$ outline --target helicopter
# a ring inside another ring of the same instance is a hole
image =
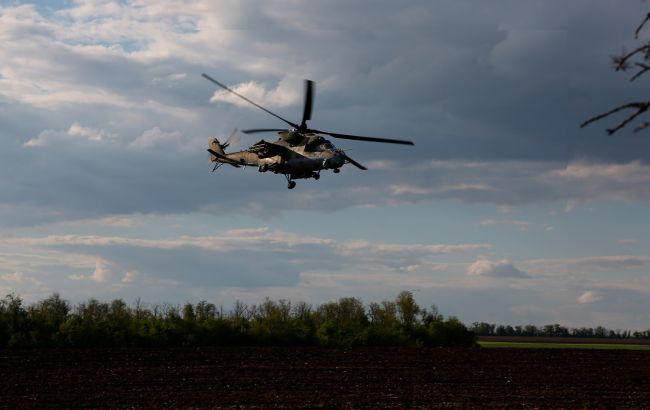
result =
[[[336,133],[309,128],[307,124],[311,117],[314,95],[314,81],[305,80],[305,94],[302,119],[300,124],[294,123],[274,113],[228,87],[203,72],[204,78],[236,96],[282,121],[289,125],[290,129],[274,129],[270,128],[241,130],[247,134],[277,132],[279,138],[274,142],[268,142],[263,139],[254,144],[246,150],[226,153],[225,149],[232,144],[237,134],[237,129],[223,144],[216,138],[209,138],[207,151],[210,155],[210,163],[214,162],[213,172],[225,164],[237,167],[256,166],[259,172],[271,172],[284,175],[290,190],[296,187],[295,179],[319,179],[321,171],[330,170],[338,174],[342,166],[348,163],[362,170],[367,170],[367,168],[347,155],[344,150],[338,148],[320,134],[327,135],[339,139],[409,145],[415,145],[412,141],[396,139],[369,137]]]

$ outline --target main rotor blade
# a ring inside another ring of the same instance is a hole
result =
[[[284,129],[249,129],[247,130],[242,130],[243,133],[250,134],[254,133],[271,132],[285,132],[288,130]]]
[[[230,146],[235,145],[239,143],[241,139],[237,129],[235,128],[232,132],[228,139],[224,142],[223,146]]]
[[[225,85],[221,83],[204,73],[203,72],[202,76],[220,87],[241,98],[251,104],[273,116],[298,129],[298,126],[295,124],[272,112],[247,98],[231,89]]]
[[[329,135],[335,138],[353,140],[372,142],[390,143],[394,144],[411,145],[415,145],[412,141],[396,139],[381,138],[373,137],[358,136],[354,135],[342,134],[309,129],[307,132],[319,133]]]
[[[367,168],[351,158],[346,154],[344,154],[347,161],[352,164],[358,168],[362,170],[367,170]]]
[[[314,82],[306,79],[305,82],[305,93],[304,108],[302,120],[300,127],[302,128],[306,128],[306,121],[310,120],[311,116],[313,100],[314,86]]]

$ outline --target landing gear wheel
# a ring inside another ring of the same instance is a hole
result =
[[[312,176],[313,179],[318,180],[320,177],[319,173],[313,173]]]
[[[337,174],[340,173],[340,169],[338,168],[334,169],[333,172]]]
[[[296,184],[296,182],[294,181],[289,181],[288,184],[288,189],[292,189],[295,188]]]

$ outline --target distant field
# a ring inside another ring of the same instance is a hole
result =
[[[485,337],[480,337],[478,342],[480,346],[488,348],[524,348],[537,349],[541,348],[548,349],[566,349],[570,348],[585,349],[633,350],[650,350],[650,340],[622,339],[590,338],[578,338],[538,337],[514,337],[489,336]]]
[[[478,341],[480,346],[488,348],[518,348],[541,349],[568,349],[572,348],[585,349],[605,349],[628,350],[650,350],[650,345],[618,344],[605,344],[601,343],[597,344],[591,343],[571,343],[527,342],[490,342]]]

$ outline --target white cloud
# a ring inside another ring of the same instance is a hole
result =
[[[434,255],[476,251],[490,249],[491,244],[408,244],[372,243],[365,241],[357,241],[339,242],[329,239],[310,236],[301,236],[286,232],[261,228],[229,230],[219,235],[194,237],[184,236],[173,239],[140,239],[116,236],[80,235],[51,235],[43,237],[19,237],[0,239],[0,243],[28,246],[87,246],[91,247],[104,246],[123,246],[165,249],[172,249],[187,246],[193,246],[207,250],[224,251],[231,249],[247,249],[251,247],[284,245],[290,247],[294,247],[302,245],[317,245],[322,246],[342,255],[387,255],[391,254],[414,255]]]
[[[6,282],[11,283],[23,283],[25,278],[24,274],[21,272],[16,271],[16,272],[9,274],[0,275],[0,279]]]
[[[573,200],[569,199],[571,200],[567,200],[565,204],[564,211],[566,213],[571,213],[575,208],[578,204],[578,201]]]
[[[448,161],[436,161],[401,164],[399,169],[409,183],[399,182],[386,184],[386,180],[392,183],[394,170],[372,170],[381,176],[380,181],[372,192],[382,193],[384,198],[390,198],[391,203],[433,200],[450,198],[472,203],[496,203],[502,212],[510,211],[511,207],[539,203],[561,201],[565,203],[564,213],[571,213],[577,205],[600,200],[629,201],[650,201],[650,166],[637,161],[625,163],[587,162],[581,161],[564,163],[560,162],[534,161],[524,162],[506,161],[481,162],[452,160]],[[511,221],[523,228],[524,221]]]
[[[581,304],[587,304],[591,303],[596,302],[602,299],[602,298],[597,292],[589,290],[590,291],[586,291],[579,296],[578,301]]]
[[[96,143],[109,141],[115,139],[116,135],[105,130],[82,126],[78,122],[74,122],[66,132],[49,130],[41,132],[38,136],[27,141],[24,145],[30,147],[46,146],[58,142],[69,140],[75,140],[95,142]]]
[[[512,262],[506,259],[503,259],[499,261],[491,261],[485,258],[481,258],[467,267],[467,274],[475,276],[483,276],[499,278],[525,278],[529,276],[528,274],[516,268]]]
[[[445,254],[457,252],[466,252],[470,251],[483,250],[491,248],[491,244],[398,244],[376,244],[365,241],[351,241],[353,242],[342,243],[339,247],[343,253],[347,254],[360,253],[369,254],[367,253],[378,254],[395,253],[400,254],[404,253],[413,254]]]
[[[229,87],[234,91],[254,102],[263,106],[272,107],[283,107],[295,104],[301,100],[301,95],[296,88],[291,86],[287,81],[283,81],[273,90],[267,90],[262,84],[252,81]],[[241,107],[254,108],[249,103],[225,90],[219,89],[211,97],[210,102],[227,102]]]
[[[171,147],[182,146],[182,135],[179,131],[167,132],[162,131],[159,127],[155,127],[146,131],[129,144],[130,148],[143,150],[150,149],[157,147]]]
[[[104,283],[111,282],[116,276],[116,275],[111,266],[110,262],[102,259],[96,259],[95,264],[95,268],[92,274],[88,275],[76,274],[72,274],[68,276],[68,279],[75,280],[88,280],[93,281],[97,283]]]
[[[625,273],[642,271],[650,265],[650,257],[630,255],[610,255],[606,256],[594,256],[557,259],[534,259],[526,261],[523,265],[527,271],[533,273],[536,277],[541,276],[557,279],[577,281],[594,280],[598,272],[612,273],[607,286],[628,287],[633,290],[638,287],[650,290],[650,284],[640,283],[638,277],[636,282],[621,279]],[[599,286],[606,286],[601,276],[597,276],[600,278]]]
[[[392,196],[409,195],[427,195],[431,193],[431,189],[410,185],[403,184],[405,185],[394,185],[390,186],[390,193]]]
[[[650,257],[646,256],[622,255],[613,255],[609,256],[597,256],[574,258],[563,260],[560,261],[571,268],[582,269],[614,270],[621,269],[636,268],[650,265]]]
[[[523,231],[527,231],[530,225],[529,221],[519,220],[501,220],[487,219],[480,222],[481,227],[482,226],[508,225],[514,226],[518,228]]]
[[[114,275],[110,267],[109,263],[103,260],[96,260],[96,266],[94,271],[90,278],[92,280],[99,283],[104,283],[110,280]]]
[[[20,271],[16,271],[9,274],[0,275],[0,289],[8,289],[12,292],[22,296],[23,293],[30,294],[36,293],[41,294],[49,292],[49,289],[43,281],[33,276],[34,275],[29,276]],[[2,286],[3,284],[8,285],[7,287]]]
[[[540,178],[554,184],[559,188],[563,188],[568,198],[565,212],[570,212],[578,201],[603,199],[612,200],[626,200],[631,201],[642,200],[646,201],[650,199],[650,166],[637,161],[626,163],[591,163],[579,161],[570,163],[563,168],[550,171]]]
[[[84,286],[107,285],[106,291],[144,292],[148,284],[161,289],[168,289],[172,286],[186,290],[195,287],[220,289],[231,287],[264,289],[275,286],[283,286],[289,289],[307,283],[321,283],[327,276],[337,287],[348,283],[359,284],[369,278],[377,283],[397,289],[401,285],[433,287],[445,286],[453,273],[462,270],[463,263],[449,261],[491,247],[487,244],[414,244],[374,243],[363,241],[336,241],[332,239],[301,235],[262,227],[229,230],[210,236],[181,236],[164,239],[142,239],[120,236],[80,235],[52,235],[40,237],[17,237],[0,239],[0,250],[10,248],[31,249],[27,254],[11,258],[11,265],[7,265],[0,252],[0,268],[28,269],[33,273],[48,276],[48,283],[56,283],[55,289],[68,283],[75,287]],[[32,254],[48,255],[47,259],[35,262]],[[51,265],[53,259],[57,261],[56,270]],[[49,271],[58,272],[54,276],[45,274]]]
[[[145,217],[141,215],[132,216],[128,215],[113,215],[100,218],[73,220],[61,222],[59,225],[68,226],[77,226],[92,225],[108,227],[123,228],[133,228],[142,224]]]

